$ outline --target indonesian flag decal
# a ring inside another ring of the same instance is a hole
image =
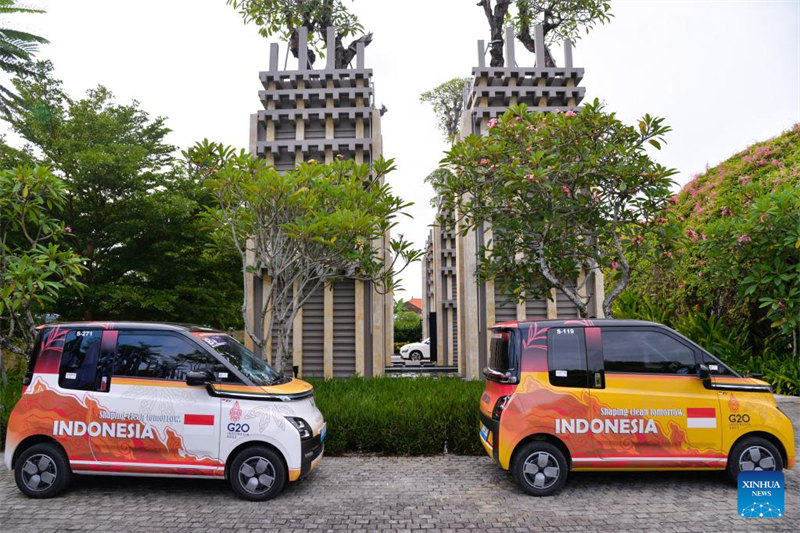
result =
[[[687,428],[716,428],[717,426],[716,408],[687,408]]]
[[[185,414],[183,422],[184,426],[184,434],[189,435],[213,435],[214,431],[214,415],[196,414]]]

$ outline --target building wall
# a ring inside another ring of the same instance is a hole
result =
[[[286,171],[305,161],[313,160],[329,163],[339,156],[361,163],[370,163],[382,153],[380,115],[373,102],[372,70],[364,67],[364,44],[358,46],[355,68],[334,69],[333,54],[328,54],[326,66],[322,69],[302,68],[283,70],[278,68],[278,44],[270,44],[269,69],[258,74],[263,88],[258,95],[264,109],[251,116],[250,152],[274,165],[277,170]],[[341,377],[358,374],[366,376],[381,375],[390,359],[393,346],[393,295],[379,293],[370,283],[348,279],[322,287],[310,297],[293,323],[292,364],[298,368],[298,376]],[[247,304],[248,319],[256,329],[265,327],[257,318],[261,300],[256,285],[268,286],[269,278],[264,274],[249,281],[254,288]],[[307,29],[301,27],[298,38],[299,44],[298,57],[306,58]],[[378,244],[384,261],[388,261],[388,233]],[[333,50],[334,30],[328,28],[328,48]],[[268,346],[267,355],[274,351]]]

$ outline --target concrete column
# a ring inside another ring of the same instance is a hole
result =
[[[254,331],[256,327],[255,316],[255,276],[251,273],[245,273],[245,281],[246,289],[248,293],[245,305],[245,320],[249,328]],[[250,336],[245,331],[244,342],[245,346],[251,351],[255,351],[255,346]],[[248,245],[246,253],[246,261],[247,265],[253,265],[255,262],[255,256]]]
[[[250,154],[255,155],[257,150],[258,132],[258,114],[251,114],[250,117],[249,144],[249,150]]]
[[[268,364],[272,364],[273,360],[273,340],[271,335],[269,335],[269,326],[271,318],[271,310],[268,310],[264,317],[260,334],[262,339],[266,339],[265,347],[266,355],[266,360]],[[261,301],[263,306],[267,299],[268,295],[271,289],[271,278],[263,274],[261,287],[262,297]],[[260,312],[260,310],[256,310],[256,312]]]
[[[323,374],[326,380],[333,377],[333,325],[334,303],[333,284],[326,284],[324,288],[324,305],[323,310],[324,314],[323,325]]]
[[[517,302],[516,307],[516,315],[518,321],[526,320],[526,311],[527,313],[526,306],[526,301],[523,300],[522,302]]]
[[[451,364],[450,360],[449,349],[445,351],[446,340],[444,322],[445,318],[444,307],[444,292],[447,287],[443,280],[442,267],[442,229],[438,224],[434,224],[431,233],[432,272],[433,294],[433,309],[436,313],[436,327],[437,355],[439,364],[447,365]]]
[[[536,67],[539,68],[545,68],[544,37],[543,28],[541,24],[534,25],[534,39],[535,45]]]
[[[484,40],[478,40],[478,68],[485,68],[485,52],[486,52]]]
[[[566,69],[573,69],[572,43],[570,39],[565,39],[563,44],[564,56],[564,65]]]
[[[303,373],[303,309],[301,307],[294,319],[292,325],[293,334],[292,343],[292,349],[293,365],[298,366],[298,377],[302,377]],[[298,286],[297,281],[294,285],[294,294],[297,294]]]
[[[505,27],[505,60],[507,68],[516,68],[515,55],[515,40],[513,30],[514,29],[510,27]]]
[[[550,289],[550,298],[547,299],[547,319],[554,319],[558,317],[557,300],[557,292],[555,288]]]
[[[335,29],[332,27],[328,27],[326,30],[326,70],[334,70],[335,66],[335,52],[336,48],[335,43]]]
[[[304,25],[298,29],[298,70],[308,70],[309,68],[307,54],[308,38],[307,29]]]
[[[383,375],[384,369],[385,336],[386,332],[384,320],[385,315],[384,310],[384,298],[373,286],[372,305],[372,315],[373,319],[372,336],[372,361],[373,375],[369,377]]]
[[[478,287],[476,277],[477,255],[476,236],[473,230],[457,240],[460,244],[457,257],[458,270],[457,277],[459,318],[461,318],[458,329],[459,337],[459,366],[464,368],[463,376],[468,379],[479,379],[479,352]]]
[[[356,67],[357,69],[362,70],[365,68],[365,46],[363,41],[359,41],[357,44],[356,62],[357,60]]]
[[[279,51],[279,47],[277,43],[271,43],[269,49],[269,72],[277,72],[278,70]]]
[[[364,282],[360,281],[355,281],[355,365],[356,375],[365,376],[365,327]]]
[[[602,304],[604,297],[604,274],[598,269],[592,273],[593,280],[592,278],[593,283],[591,289],[591,298],[589,304],[589,315],[598,318],[604,318],[604,312]]]

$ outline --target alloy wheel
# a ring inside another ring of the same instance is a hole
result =
[[[776,462],[774,457],[771,452],[761,446],[756,445],[748,448],[740,455],[739,462],[740,471],[756,471],[775,470]]]
[[[276,473],[273,464],[266,458],[259,456],[253,456],[244,461],[239,469],[238,475],[242,486],[247,492],[256,495],[262,494],[268,491],[275,482]]]
[[[58,470],[54,460],[50,457],[44,454],[36,454],[28,458],[22,466],[22,480],[26,487],[32,491],[39,492],[49,489],[56,481],[58,474]]]
[[[531,486],[537,489],[546,489],[554,485],[558,480],[560,473],[560,469],[557,461],[555,457],[549,453],[544,451],[537,451],[529,456],[526,460],[523,467],[523,473],[526,480]]]

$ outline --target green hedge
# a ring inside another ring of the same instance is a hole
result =
[[[392,455],[426,455],[443,453],[446,447],[448,452],[463,455],[479,455],[485,453],[479,441],[479,400],[485,384],[479,381],[464,381],[458,378],[384,378],[354,378],[328,380],[308,379],[315,387],[316,402],[327,422],[326,454],[335,455],[359,452]]]
[[[0,410],[0,451],[4,446],[8,419],[13,408],[21,396],[23,371],[19,370],[8,371],[8,385],[4,388],[0,380],[0,406],[3,406]]]

